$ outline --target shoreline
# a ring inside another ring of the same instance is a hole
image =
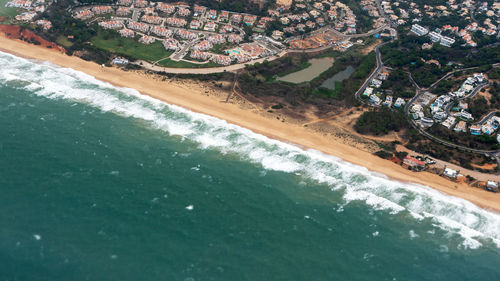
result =
[[[465,184],[453,182],[437,175],[426,172],[415,173],[389,161],[380,158],[370,153],[353,147],[335,140],[321,133],[299,125],[263,116],[249,109],[242,109],[239,104],[225,103],[223,98],[211,96],[201,87],[193,87],[197,82],[189,82],[185,85],[151,78],[144,74],[112,68],[103,68],[94,62],[90,62],[49,49],[34,45],[15,39],[9,39],[0,33],[0,51],[26,58],[49,62],[59,66],[81,71],[98,79],[120,87],[132,88],[150,97],[200,113],[212,116],[251,130],[256,133],[307,149],[314,149],[339,158],[350,163],[367,168],[370,171],[382,174],[391,179],[406,183],[414,183],[430,187],[446,194],[464,199],[490,211],[500,213],[500,194],[491,193],[481,189],[471,187]]]

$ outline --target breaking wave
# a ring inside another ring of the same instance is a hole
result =
[[[478,248],[485,242],[493,242],[500,248],[500,215],[484,210],[465,200],[447,195],[425,186],[395,181],[364,168],[312,149],[307,150],[257,134],[249,130],[206,115],[197,113],[142,95],[134,89],[116,87],[83,73],[67,68],[62,68],[46,62],[36,62],[0,52],[0,65],[4,66],[0,74],[0,83],[28,90],[37,95],[52,99],[59,99],[84,103],[106,112],[113,112],[122,116],[135,118],[149,122],[152,127],[197,143],[201,149],[215,149],[223,153],[235,153],[243,159],[261,165],[264,169],[298,174],[302,176],[327,185],[334,191],[341,194],[345,205],[355,201],[362,201],[376,210],[381,210],[393,214],[407,214],[417,221],[428,220],[441,229],[462,236],[462,241],[459,247],[468,248]]]

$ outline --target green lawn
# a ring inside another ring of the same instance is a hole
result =
[[[10,1],[8,0],[0,0],[0,16],[7,17],[14,17],[18,14],[20,14],[20,13],[17,9],[13,8],[9,8],[5,7],[6,3]]]
[[[104,50],[115,53],[123,55],[133,59],[140,59],[153,62],[169,56],[173,53],[166,51],[161,42],[157,41],[150,45],[146,45],[139,43],[136,39],[119,37],[118,35],[114,35],[106,34],[106,32],[99,32],[99,34],[91,39],[92,44],[97,47]]]
[[[165,50],[161,42],[157,41],[150,45],[145,45],[138,42],[137,39],[120,37],[119,35],[112,31],[100,30],[97,35],[91,39],[92,44],[98,48],[134,59],[139,60],[139,59],[154,62],[169,57],[172,53]],[[183,61],[176,62],[169,59],[166,59],[158,62],[158,65],[166,67],[189,68],[195,68],[216,67],[221,65],[211,62],[204,64],[195,64]]]
[[[56,42],[57,44],[62,46],[66,48],[68,48],[72,46],[74,44],[68,40],[68,38],[62,35],[57,37]]]
[[[178,62],[168,59],[159,62],[158,65],[166,67],[186,68],[199,68],[216,67],[221,66],[213,62],[209,62],[205,64],[195,64],[183,61],[178,61]]]

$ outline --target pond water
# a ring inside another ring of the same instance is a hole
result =
[[[354,69],[352,66],[348,66],[345,70],[342,71],[337,73],[323,82],[320,87],[327,88],[327,89],[332,90],[335,88],[335,84],[336,82],[340,82],[350,77],[354,71]]]
[[[304,69],[287,75],[279,78],[276,80],[281,81],[293,83],[297,83],[296,84],[305,82],[310,81],[328,69],[333,65],[334,59],[332,58],[326,57],[324,58],[315,58],[309,60],[310,66]]]

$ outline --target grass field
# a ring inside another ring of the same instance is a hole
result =
[[[66,48],[72,47],[73,43],[69,41],[66,37],[61,35],[57,37],[56,42],[57,44],[62,46]]]
[[[107,36],[99,31],[98,35],[91,39],[92,44],[97,47],[104,50],[126,56],[130,58],[139,60],[140,59],[153,62],[169,56],[173,53],[166,51],[161,42],[157,41],[154,43],[149,45],[145,45],[140,43],[135,39],[129,38],[124,38],[117,36]]]
[[[10,1],[8,0],[0,0],[0,17],[13,17],[20,13],[17,9],[13,8],[9,8],[5,7],[6,3]]]
[[[99,30],[98,35],[91,39],[92,44],[98,48],[101,49],[128,57],[137,60],[145,60],[150,62],[154,62],[169,57],[172,53],[165,50],[165,49],[160,41],[156,41],[155,43],[149,45],[145,45],[138,42],[137,39],[129,38],[124,38],[117,35],[110,31]],[[195,64],[183,61],[176,62],[169,59],[166,59],[158,62],[158,65],[166,67],[187,68],[195,68],[216,67],[221,65],[211,62],[204,64]]]
[[[221,66],[213,62],[209,62],[205,64],[195,64],[183,61],[178,61],[178,62],[168,59],[159,62],[158,65],[166,67],[186,68],[199,68],[216,67]]]

